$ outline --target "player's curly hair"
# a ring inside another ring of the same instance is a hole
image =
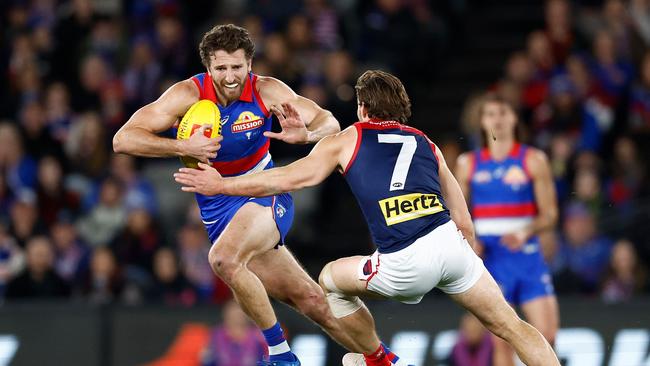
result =
[[[379,70],[369,70],[362,74],[357,81],[355,88],[357,93],[358,103],[364,105],[369,117],[384,120],[394,120],[405,124],[411,116],[411,103],[404,87],[400,80],[392,74]]]
[[[246,29],[232,24],[227,24],[216,26],[204,34],[199,46],[199,51],[202,63],[207,69],[210,64],[210,55],[217,50],[223,50],[229,53],[233,53],[239,49],[243,49],[247,60],[252,59],[255,49],[255,45]]]

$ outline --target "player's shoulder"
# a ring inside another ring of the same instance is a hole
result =
[[[525,153],[524,162],[525,167],[528,172],[534,177],[542,176],[547,175],[550,170],[550,164],[546,154],[541,150],[534,147],[528,146]]]
[[[464,177],[471,175],[475,168],[476,160],[474,151],[467,151],[462,153],[457,157],[456,162],[454,174],[457,176]]]
[[[256,78],[255,87],[259,93],[262,98],[266,101],[283,100],[291,99],[295,96],[295,92],[286,84],[280,80],[276,78],[269,76],[265,76],[257,75]]]
[[[456,164],[460,166],[469,166],[473,164],[474,162],[475,156],[474,151],[468,151],[461,153],[457,158]]]
[[[527,163],[537,163],[541,164],[549,162],[546,153],[540,149],[530,146],[526,145],[526,148],[525,157]]]
[[[194,99],[198,101],[200,94],[198,87],[192,79],[194,78],[190,76],[190,78],[176,82],[169,87],[165,93],[173,93],[175,97],[177,95],[181,97],[185,97]]]

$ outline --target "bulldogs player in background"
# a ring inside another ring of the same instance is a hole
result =
[[[293,144],[313,143],[340,130],[339,122],[331,114],[312,101],[296,94],[284,83],[274,78],[255,75],[251,71],[254,45],[246,29],[231,25],[218,25],[204,35],[199,47],[201,59],[207,71],[172,86],[155,101],[139,109],[114,136],[113,145],[115,152],[147,157],[189,156],[206,163],[226,176],[242,175],[274,167],[269,151],[269,138],[275,138]],[[238,197],[197,193],[196,198],[200,206],[202,219],[212,244],[209,254],[209,261],[215,273],[229,285],[241,307],[262,331],[269,346],[269,360],[261,362],[262,365],[301,365],[288,346],[267,294],[294,307],[317,323],[336,340],[350,350],[359,350],[356,342],[341,329],[330,311],[321,288],[302,268],[283,244],[294,214],[292,199],[289,194],[279,194],[261,198],[242,196]],[[208,138],[203,135],[205,126],[187,140],[177,140],[160,137],[156,134],[170,129],[194,103],[206,98],[217,104],[221,114],[223,138]],[[272,112],[281,113],[277,108],[284,103],[292,103],[301,119],[281,120],[282,132],[271,133]]]
[[[505,300],[499,288],[465,238],[474,243],[473,226],[462,191],[446,164],[440,150],[421,132],[405,125],[411,114],[409,97],[399,79],[383,71],[368,71],[359,78],[356,85],[359,122],[335,135],[323,138],[306,157],[286,166],[238,177],[222,178],[217,170],[206,164],[200,164],[200,169],[182,169],[173,175],[183,191],[213,194],[268,196],[316,185],[336,170],[343,174],[360,205],[377,249],[371,256],[358,256],[343,258],[327,264],[321,272],[319,281],[326,293],[332,311],[344,327],[363,347],[363,355],[349,353],[343,358],[344,365],[390,366],[389,358],[376,335],[373,318],[358,296],[370,296],[390,298],[409,304],[417,304],[427,292],[437,287],[478,317],[488,329],[512,345],[526,365],[559,365],[556,355],[549,344],[537,330],[519,318]],[[290,105],[284,105],[286,119],[295,122],[301,117]]]
[[[527,321],[541,332],[550,344],[554,343],[559,324],[559,311],[549,271],[544,261],[537,235],[542,231],[552,229],[556,222],[558,215],[555,189],[549,164],[543,152],[518,142],[516,136],[517,115],[509,104],[490,94],[484,97],[480,107],[480,120],[483,148],[460,156],[458,160],[456,175],[471,207],[479,243],[479,251],[483,254],[484,263],[503,291],[506,299],[510,304],[521,308]],[[495,346],[493,361],[495,365],[514,365],[513,351],[506,343],[495,337]]]

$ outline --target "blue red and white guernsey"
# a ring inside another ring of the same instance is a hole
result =
[[[533,180],[526,165],[526,155],[529,149],[526,145],[515,143],[507,157],[500,161],[493,160],[487,147],[473,152],[472,158],[473,164],[470,177],[471,209],[477,236],[484,246],[484,264],[500,286],[507,300],[511,303],[518,305],[540,297],[553,294],[553,287],[547,266],[544,262],[537,236],[530,238],[519,251],[514,251],[506,247],[501,240],[502,236],[524,228],[534,220],[537,214],[537,208],[534,191]]]
[[[191,78],[199,90],[201,100],[207,99],[215,103],[220,109],[223,139],[216,158],[211,160],[211,164],[224,176],[236,176],[272,168],[273,164],[269,151],[270,141],[262,132],[270,130],[272,125],[272,117],[263,102],[256,88],[257,75],[250,73],[246,79],[240,99],[226,106],[220,105],[216,94],[211,76],[207,73],[201,73]],[[280,233],[282,244],[292,223],[294,213],[293,202],[290,194],[282,194],[270,197],[261,198],[218,195],[210,196],[196,194],[196,198],[199,205],[203,222],[206,227],[211,243],[216,240],[240,207],[248,202],[254,202],[266,207],[272,207],[276,224]]]
[[[368,122],[358,122],[353,125],[357,131],[357,141],[353,155],[345,170],[344,175],[361,208],[379,253],[391,253],[407,247],[419,238],[451,220],[441,193],[438,160],[435,154],[435,146],[424,133],[414,128],[392,121],[372,120]]]

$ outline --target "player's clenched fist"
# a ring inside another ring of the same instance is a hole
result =
[[[188,140],[181,140],[184,142],[183,147],[184,153],[183,155],[195,158],[204,163],[208,163],[210,159],[216,158],[217,152],[221,147],[222,136],[211,138],[205,136],[206,129],[212,127],[209,125],[202,125]]]
[[[198,165],[198,169],[188,168],[180,168],[178,172],[174,174],[174,177],[177,182],[183,185],[181,189],[186,192],[190,192],[199,193],[205,195],[214,195],[221,192],[220,188],[222,185],[222,178],[218,171],[210,165],[200,162]]]

